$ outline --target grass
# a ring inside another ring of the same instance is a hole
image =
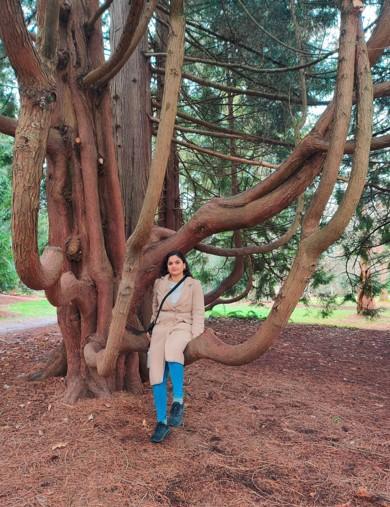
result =
[[[307,307],[300,305],[294,310],[289,321],[298,324],[312,324],[330,326],[367,328],[368,329],[380,326],[390,329],[390,308],[389,304],[378,305],[386,307],[378,319],[370,320],[357,315],[355,306],[349,304],[339,306],[329,317],[322,318],[318,307]],[[248,304],[239,304],[237,305],[218,305],[211,310],[207,312],[207,316],[216,318],[221,317],[250,318],[265,319],[271,308],[253,306]]]
[[[46,299],[38,299],[40,300],[23,301],[15,303],[8,305],[2,306],[1,309],[7,312],[23,317],[37,317],[41,317],[56,316],[56,308],[49,303]]]

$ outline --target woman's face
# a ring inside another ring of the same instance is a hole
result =
[[[186,265],[178,256],[174,255],[173,255],[168,258],[167,265],[168,272],[171,276],[176,277],[180,275],[183,275],[185,268],[186,270]]]

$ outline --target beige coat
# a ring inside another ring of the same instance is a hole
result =
[[[176,304],[172,304],[169,297],[165,300],[152,334],[149,352],[148,351],[149,375],[151,385],[162,383],[166,361],[184,364],[184,350],[191,339],[196,337],[204,332],[204,298],[201,285],[198,280],[188,277],[183,283],[182,292]],[[168,274],[161,278],[156,280],[153,291],[153,311],[152,320],[154,320],[163,297],[170,291]]]

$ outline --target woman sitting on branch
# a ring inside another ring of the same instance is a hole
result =
[[[184,405],[184,351],[190,340],[202,334],[204,330],[204,297],[200,282],[192,278],[186,259],[180,251],[173,251],[166,256],[161,266],[161,277],[155,281],[153,292],[153,308],[151,338],[150,348],[148,354],[150,384],[152,385],[157,422],[151,441],[155,443],[162,442],[169,433],[169,426],[177,427],[183,425]],[[169,375],[172,383],[173,399],[169,417],[167,419],[167,381]]]

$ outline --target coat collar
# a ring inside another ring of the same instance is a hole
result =
[[[165,294],[169,289],[169,274],[168,274],[166,275],[165,275],[160,278],[161,282],[161,288]],[[184,289],[184,288],[192,286],[193,282],[193,278],[189,275],[184,281],[182,284],[183,286],[183,291]]]

